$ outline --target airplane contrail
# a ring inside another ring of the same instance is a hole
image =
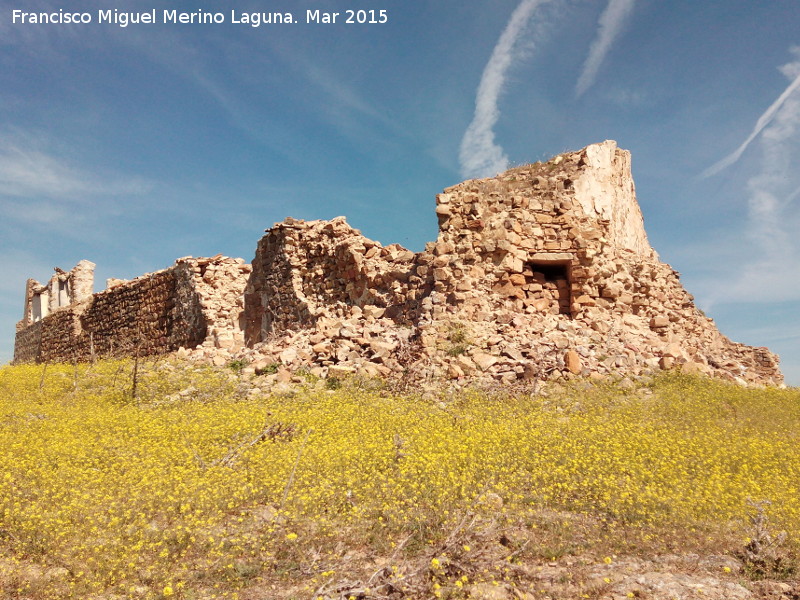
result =
[[[461,172],[466,177],[479,177],[492,176],[505,170],[508,165],[508,159],[502,147],[496,143],[493,129],[499,118],[498,100],[504,88],[507,72],[516,57],[515,47],[536,9],[551,0],[523,0],[516,8],[499,39],[483,72],[476,96],[476,103],[474,116],[462,139],[460,150]]]
[[[587,89],[593,85],[600,67],[614,41],[624,26],[633,9],[635,0],[610,0],[600,17],[597,35],[591,46],[582,71],[576,84],[576,96],[580,97]]]
[[[725,298],[761,302],[790,301],[800,297],[800,289],[796,283],[800,276],[800,247],[791,225],[792,215],[787,211],[800,191],[797,184],[795,148],[800,137],[800,94],[793,94],[800,82],[800,59],[782,66],[780,70],[792,82],[787,89],[760,118],[748,139],[736,152],[716,165],[726,162],[720,169],[735,162],[750,142],[760,134],[759,142],[761,169],[747,181],[748,203],[747,237],[753,242],[749,260],[737,265],[738,277],[720,286],[715,293]],[[800,58],[800,48],[792,48],[793,52]]]
[[[714,175],[738,161],[741,156],[753,140],[770,124],[786,101],[800,86],[800,75],[797,75],[787,88],[759,118],[753,130],[741,145],[733,152],[702,172],[700,178],[706,178]]]

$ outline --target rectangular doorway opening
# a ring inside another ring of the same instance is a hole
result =
[[[528,295],[542,301],[549,301],[550,314],[558,314],[571,315],[571,292],[570,265],[569,261],[534,261],[526,264],[523,273],[526,279],[526,288]]]

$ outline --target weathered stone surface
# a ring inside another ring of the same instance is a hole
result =
[[[490,368],[497,363],[497,357],[484,353],[476,353],[472,358],[474,362],[482,371],[486,371]]]
[[[184,346],[193,358],[218,361],[226,357],[308,370],[322,376],[367,375],[394,376],[420,381],[436,377],[485,379],[501,383],[567,377],[579,374],[637,376],[659,368],[711,374],[739,382],[781,384],[778,358],[767,350],[730,342],[695,306],[691,295],[683,289],[677,272],[659,260],[647,240],[630,170],[630,155],[609,141],[558,156],[548,163],[520,166],[490,179],[465,181],[436,196],[440,235],[419,253],[369,240],[339,217],[330,221],[305,221],[289,218],[269,229],[259,242],[251,268],[240,259],[180,259],[174,267],[127,282],[41,315],[58,286],[27,283],[25,316],[17,329],[15,360],[62,360],[122,350],[123,341],[136,338],[143,353],[170,352]],[[78,280],[77,275],[58,273],[55,281]]]
[[[650,327],[654,329],[663,328],[668,326],[670,321],[668,317],[664,316],[653,316],[650,321]]]
[[[679,343],[669,343],[664,349],[662,353],[663,357],[669,357],[675,359],[680,359],[685,358],[685,352]]]
[[[581,364],[580,356],[577,352],[573,350],[569,350],[565,356],[565,366],[571,373],[576,374],[580,374],[582,369]]]
[[[180,348],[207,348],[209,361],[223,364],[229,360],[228,355],[243,348],[244,336],[238,322],[244,307],[242,293],[251,267],[240,260],[220,256],[212,258],[181,258],[171,268],[123,282],[115,280],[110,288],[92,295],[90,278],[95,265],[84,260],[68,274],[74,299],[36,322],[30,323],[29,305],[26,298],[26,317],[18,326],[14,358],[16,362],[86,360],[93,356],[133,354],[148,355],[176,351]],[[65,277],[62,272],[55,277]]]

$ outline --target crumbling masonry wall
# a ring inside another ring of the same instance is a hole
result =
[[[42,318],[32,322],[31,298],[26,295],[25,318],[18,324],[14,358],[15,362],[86,360],[96,356],[113,355],[151,355],[175,351],[181,347],[191,348],[204,344],[234,348],[244,343],[239,321],[243,308],[242,292],[251,268],[241,260],[218,256],[210,259],[180,259],[171,268],[141,276],[131,281],[113,281],[111,287],[95,295],[84,293],[68,305],[57,307]]]
[[[631,373],[674,367],[748,381],[781,382],[776,357],[764,349],[755,349],[729,341],[695,305],[673,269],[659,260],[647,241],[630,171],[630,154],[617,148],[612,141],[560,156],[547,163],[515,168],[493,179],[469,181],[447,190],[436,199],[441,231],[434,250],[439,264],[434,295],[446,298],[432,307],[435,321],[460,320],[471,324],[475,341],[488,350],[489,371],[504,381],[528,374],[539,376],[620,372]],[[563,266],[567,281],[562,292],[536,273],[537,268],[551,268]],[[466,358],[448,368],[456,373],[475,369]],[[570,309],[562,307],[566,295]]]
[[[672,368],[721,376],[743,382],[781,383],[777,357],[764,348],[753,348],[729,341],[695,305],[673,269],[660,261],[648,243],[630,169],[630,154],[609,141],[559,156],[550,161],[512,169],[494,178],[466,181],[437,196],[438,238],[417,255],[394,245],[384,248],[350,228],[343,220],[304,222],[290,219],[270,229],[259,244],[246,291],[247,347],[243,355],[255,361],[283,363],[289,369],[303,365],[321,375],[357,373],[423,379],[488,379],[500,382],[620,373],[630,375]]]
[[[76,273],[58,273],[48,286],[28,281],[25,317],[18,327],[15,360],[67,360],[114,352],[153,354],[184,348],[191,357],[223,364],[234,358],[250,362],[253,368],[281,365],[284,373],[301,368],[323,378],[355,374],[400,378],[410,381],[490,381],[506,386],[519,381],[619,375],[632,376],[673,368],[749,383],[781,384],[778,357],[766,350],[731,342],[695,305],[673,268],[661,262],[648,242],[636,197],[629,153],[608,141],[540,163],[514,168],[493,178],[466,181],[443,191],[435,201],[440,234],[419,253],[367,239],[340,217],[329,221],[305,221],[289,218],[269,229],[258,244],[252,267],[238,258],[180,259],[175,266],[88,296]],[[43,316],[34,309],[34,300],[58,293],[72,293],[71,302]],[[78,270],[85,275],[91,262]]]
[[[249,346],[269,339],[274,333],[289,329],[314,327],[320,317],[342,317],[349,315],[352,307],[373,307],[369,310],[390,316],[399,322],[411,323],[413,318],[406,309],[411,292],[407,287],[415,253],[394,244],[385,247],[366,238],[339,217],[331,221],[304,222],[290,218],[276,225],[260,240],[253,263],[253,272],[245,295],[246,341]]]
[[[67,272],[57,268],[47,284],[42,284],[33,279],[29,279],[26,284],[25,301],[25,309],[21,326],[26,326],[39,321],[58,308],[82,301],[92,296],[95,264],[82,259],[71,271]]]

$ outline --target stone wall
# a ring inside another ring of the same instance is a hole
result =
[[[92,296],[93,289],[95,264],[82,259],[69,273],[57,267],[48,282],[44,285],[33,279],[28,279],[26,283],[25,302],[23,317],[20,327],[29,325],[42,319],[55,310],[63,306],[83,301]]]
[[[441,232],[434,250],[440,265],[436,292],[447,297],[434,311],[434,320],[456,319],[467,323],[484,364],[493,363],[486,371],[503,382],[533,374],[541,377],[614,372],[633,373],[675,367],[747,381],[781,382],[776,357],[764,349],[755,349],[730,342],[696,306],[679,281],[678,273],[662,262],[648,244],[630,173],[630,155],[610,141],[577,152],[564,154],[547,163],[515,168],[493,179],[469,181],[449,189],[436,200]],[[442,361],[455,375],[481,369],[464,357],[454,364]]]
[[[192,278],[190,283],[197,297],[200,309],[199,322],[205,325],[206,334],[200,346],[205,349],[218,349],[226,357],[244,347],[244,289],[253,267],[240,258],[230,258],[219,255],[212,258],[201,258],[191,261]],[[190,344],[184,344],[184,348],[192,348]]]
[[[630,154],[609,141],[559,156],[548,162],[514,168],[494,178],[466,181],[437,195],[438,238],[417,255],[395,245],[384,248],[349,227],[343,219],[306,222],[289,219],[269,230],[259,244],[246,294],[247,346],[244,356],[258,362],[279,362],[290,368],[303,365],[323,375],[357,372],[422,379],[489,380],[507,383],[523,380],[614,374],[635,375],[673,367],[745,382],[781,383],[778,359],[765,348],[753,348],[730,342],[698,308],[680,283],[678,272],[660,261],[648,242],[630,171]]]
[[[16,360],[63,360],[117,352],[161,353],[184,347],[188,355],[222,364],[236,357],[261,366],[280,364],[287,370],[305,368],[322,377],[359,373],[417,380],[490,381],[505,385],[520,381],[615,375],[632,376],[673,368],[723,377],[744,383],[782,383],[777,357],[767,350],[730,342],[696,306],[674,270],[649,246],[630,171],[631,155],[608,141],[540,163],[515,168],[493,178],[467,181],[447,189],[435,199],[440,234],[419,253],[369,240],[339,217],[330,221],[305,221],[289,218],[271,228],[259,242],[252,267],[239,258],[181,259],[172,268],[128,282],[115,281],[108,290],[61,308],[37,321],[29,299],[43,288],[31,279],[26,296],[26,317],[18,327]]]
[[[245,291],[246,339],[248,345],[265,341],[283,330],[314,327],[320,317],[340,318],[349,315],[353,307],[366,308],[373,313],[385,313],[396,321],[410,323],[413,317],[407,310],[408,299],[413,296],[408,286],[415,254],[395,244],[384,247],[379,243],[368,239],[347,224],[342,216],[330,221],[306,222],[290,218],[276,225],[260,240],[253,263],[253,274]]]
[[[39,321],[26,324],[24,320],[18,325],[14,362],[87,360],[94,356],[119,355],[150,355],[175,351],[182,347],[192,348],[205,343],[210,337],[212,345],[222,344],[232,350],[243,345],[243,333],[236,333],[243,308],[242,293],[250,268],[241,260],[218,256],[210,259],[180,259],[170,268],[123,282],[117,280],[108,289],[54,310]]]
[[[14,362],[36,362],[41,355],[42,333],[42,321],[38,321],[29,325],[22,327],[21,322],[17,324],[14,351]]]

